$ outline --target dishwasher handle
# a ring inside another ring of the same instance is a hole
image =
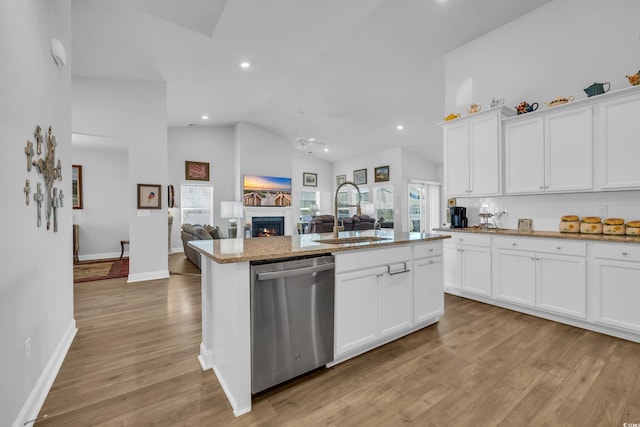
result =
[[[291,269],[272,272],[262,272],[257,274],[257,281],[263,281],[276,279],[283,278],[316,272],[330,270],[334,270],[334,263],[327,263],[321,265],[299,268]]]

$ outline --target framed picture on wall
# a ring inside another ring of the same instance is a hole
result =
[[[376,167],[375,170],[374,174],[375,182],[382,182],[389,181],[389,166],[383,166],[379,167]]]
[[[313,173],[311,173],[303,172],[303,185],[306,186],[313,187],[317,187],[317,174]]]
[[[338,186],[345,182],[346,182],[346,175],[338,175],[336,178],[336,185]]]
[[[185,179],[189,180],[210,181],[209,164],[208,162],[185,161]]]
[[[354,169],[353,176],[354,183],[358,185],[367,183],[367,169],[361,169],[357,170],[355,170]]]
[[[71,177],[72,191],[72,205],[73,209],[83,209],[82,184],[82,165],[72,165],[72,173]]]
[[[161,186],[153,184],[137,184],[137,209],[161,209]]]

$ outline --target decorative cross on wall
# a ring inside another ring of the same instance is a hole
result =
[[[36,154],[39,158],[37,160],[33,159],[34,156],[33,143],[28,140],[25,149],[25,153],[27,157],[27,171],[31,171],[32,165],[36,170],[43,177],[45,186],[45,193],[41,193],[41,183],[37,183],[37,191],[34,195],[34,199],[37,203],[37,222],[38,228],[41,224],[42,215],[41,212],[42,202],[45,202],[45,210],[47,222],[47,231],[51,226],[51,221],[53,217],[53,231],[57,233],[57,209],[63,206],[63,196],[62,191],[57,188],[53,187],[55,180],[62,181],[62,166],[59,158],[56,162],[55,153],[57,144],[56,139],[52,132],[52,127],[49,126],[46,138],[46,155],[44,158],[40,157],[42,154],[43,137],[41,127],[37,126],[34,132],[34,138],[36,142]],[[29,195],[30,189],[27,179],[27,184],[24,189],[26,196],[26,204],[29,205]]]

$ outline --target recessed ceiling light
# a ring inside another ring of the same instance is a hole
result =
[[[240,67],[243,69],[247,69],[250,68],[250,62],[246,61],[244,61],[240,63]]]
[[[202,119],[205,120],[207,120],[209,117],[206,115],[202,115]]]
[[[400,124],[396,126],[396,129],[400,131],[404,129],[404,126],[401,124]]]
[[[323,151],[326,152],[330,151],[329,150],[329,149],[325,147]]]

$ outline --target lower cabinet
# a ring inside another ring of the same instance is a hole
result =
[[[443,271],[443,260],[441,256],[433,258],[425,258],[414,260],[413,289],[413,319],[416,324],[425,322],[443,314],[444,300]]]
[[[495,295],[497,299],[583,319],[586,319],[586,247],[584,243],[552,240],[539,240],[505,239],[497,238],[496,242],[495,269],[496,280]]]
[[[340,354],[374,341],[378,335],[378,276],[380,269],[374,268],[356,272],[336,274],[335,291],[335,354]]]
[[[638,303],[640,299],[640,247],[633,245],[610,245],[600,244],[594,246],[594,257],[591,271],[593,288],[592,299],[593,321],[603,324],[636,332],[640,332],[640,311]]]
[[[373,251],[359,251],[344,254],[336,253],[335,300],[335,358],[339,361],[368,350],[390,340],[423,327],[439,318],[444,309],[442,259],[442,241]]]
[[[445,287],[450,290],[459,290],[485,296],[491,296],[491,237],[484,235],[464,235],[452,233],[454,237],[444,243],[444,269],[445,275],[444,279]]]
[[[534,255],[526,252],[507,250],[497,250],[495,256],[496,276],[496,291],[495,296],[497,299],[529,306],[535,306],[535,272]]]

